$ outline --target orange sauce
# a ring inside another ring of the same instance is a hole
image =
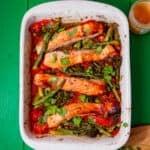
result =
[[[150,2],[142,2],[140,3],[139,3],[136,5],[135,6],[133,9],[133,12],[136,19],[139,23],[146,24],[150,24]]]

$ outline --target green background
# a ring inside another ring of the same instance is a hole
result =
[[[20,136],[19,130],[18,119],[18,113],[19,105],[18,107],[19,99],[19,40],[20,26],[23,15],[29,8],[36,5],[44,2],[48,2],[50,0],[8,0],[6,1],[2,1],[0,5],[0,12],[1,10],[0,17],[1,21],[0,22],[0,86],[0,146],[0,150],[29,150],[30,148],[24,144]],[[150,57],[150,34],[140,36],[136,35],[130,34],[131,67],[132,73],[132,126],[143,124],[147,124],[150,123],[150,106],[150,71],[149,67]],[[104,2],[115,6],[119,8],[127,15],[130,7],[135,0],[99,0],[100,2]]]

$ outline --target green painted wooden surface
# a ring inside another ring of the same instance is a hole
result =
[[[22,17],[26,10],[36,5],[44,2],[48,2],[50,0],[16,0],[10,1],[12,0],[6,1],[1,2],[0,7],[1,12],[0,15],[1,20],[0,23],[0,46],[1,44],[0,51],[1,49],[0,58],[0,118],[0,150],[31,150],[27,145],[25,145],[20,136],[19,130],[18,119],[18,110],[19,94],[18,90],[19,84],[19,41],[20,25]],[[150,111],[149,107],[150,105],[150,91],[149,93],[150,85],[150,71],[149,67],[150,57],[150,34],[139,36],[131,34],[130,39],[131,49],[130,47],[131,55],[132,82],[132,125],[145,124],[150,124],[150,115],[149,117]],[[114,5],[119,8],[127,15],[131,4],[136,0],[96,0],[102,2]]]

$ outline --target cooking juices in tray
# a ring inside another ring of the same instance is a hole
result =
[[[113,137],[118,133],[120,127],[121,97],[119,81],[120,81],[121,51],[121,44],[117,24],[100,22],[93,20],[89,20],[85,22],[67,23],[63,23],[59,17],[55,19],[46,19],[33,23],[29,28],[32,38],[31,68],[32,90],[32,95],[30,112],[31,128],[32,132],[37,136],[50,135],[71,135],[95,137],[103,135]]]

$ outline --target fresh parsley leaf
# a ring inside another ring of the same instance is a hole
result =
[[[68,54],[68,50],[65,49],[63,50],[64,54]]]
[[[95,122],[93,118],[89,117],[88,119],[88,123],[91,124],[95,124]]]
[[[80,98],[81,102],[88,102],[88,97],[85,95],[80,95]]]
[[[72,30],[67,32],[67,35],[70,37],[74,36],[75,33],[76,35],[77,29],[78,28],[73,28]]]
[[[82,119],[81,117],[74,117],[72,120],[75,126],[79,127],[81,123]]]
[[[54,98],[49,98],[48,100],[50,104],[54,105],[55,104],[57,100]]]
[[[65,27],[62,27],[58,29],[58,32],[61,32],[65,30]]]
[[[50,106],[48,106],[47,111],[43,114],[46,115],[51,115],[56,114],[58,108],[56,107],[58,106],[52,105]]]
[[[93,75],[93,72],[92,67],[88,67],[85,71],[87,73],[91,75]]]
[[[48,80],[52,83],[57,83],[59,79],[57,76],[54,76],[52,77]]]
[[[66,65],[70,64],[70,61],[68,57],[64,57],[60,59],[61,64]]]
[[[64,115],[68,112],[67,111],[66,109],[62,107],[63,108],[57,108],[57,113],[62,116],[66,116]]]
[[[95,49],[95,50],[97,53],[101,53],[102,51],[102,47],[100,46]]]
[[[44,124],[45,122],[44,118],[43,117],[39,117],[41,118],[38,118],[38,124]]]

